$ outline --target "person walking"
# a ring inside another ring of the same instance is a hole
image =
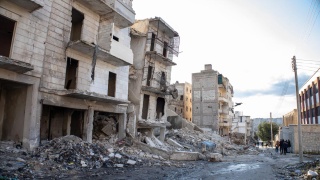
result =
[[[284,153],[283,150],[284,139],[281,139],[280,142],[280,146],[279,144],[280,148],[280,155],[282,155]]]
[[[275,148],[276,153],[278,153],[279,149],[279,146],[280,142],[278,141],[276,141]]]
[[[288,146],[288,143],[286,139],[283,143],[283,151],[284,155],[286,155]]]

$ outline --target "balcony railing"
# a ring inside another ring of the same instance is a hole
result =
[[[132,5],[131,1],[129,2],[126,0],[76,0],[95,12],[100,15],[102,20],[105,19],[109,19],[112,17],[117,27],[122,28],[129,27],[134,23],[135,19],[135,13],[133,9],[132,10]]]

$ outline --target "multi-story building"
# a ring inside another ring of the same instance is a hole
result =
[[[234,116],[232,123],[232,133],[242,133],[248,136],[252,136],[253,135],[252,130],[252,126],[253,124],[251,118],[250,120],[250,116],[244,116],[242,112],[239,111],[235,111]]]
[[[118,137],[125,137],[125,126],[128,101],[128,86],[129,66],[133,61],[133,54],[130,48],[130,26],[134,23],[135,13],[132,7],[132,0],[111,0],[107,1],[99,0],[94,1],[90,0],[45,0],[5,0],[0,2],[0,36],[1,42],[0,55],[0,140],[12,140],[23,143],[24,147],[31,149],[39,145],[40,140],[47,140],[66,135],[76,135],[90,142],[92,138],[94,123],[100,115],[111,117],[117,122]]]
[[[192,76],[192,121],[197,125],[202,128],[208,128],[222,135],[226,135],[230,132],[232,124],[233,110],[232,111],[233,105],[232,99],[233,95],[233,88],[229,82],[229,80],[221,75],[218,71],[213,70],[211,64],[206,64],[205,69],[198,73],[193,73]]]
[[[291,124],[296,124],[297,126],[298,122],[298,118],[297,109],[295,109],[290,112],[284,115],[283,116],[283,126],[289,126]]]
[[[178,97],[175,99],[170,97],[169,108],[183,118],[191,122],[192,120],[192,86],[190,83],[186,82],[184,83],[176,83],[175,86],[178,91]]]
[[[129,93],[129,99],[132,103],[134,107],[130,112],[134,112],[133,117],[131,113],[128,127],[129,131],[134,135],[136,134],[136,130],[142,133],[149,133],[149,135],[153,135],[155,129],[160,131],[160,140],[164,141],[164,134],[167,124],[168,126],[166,109],[168,108],[169,96],[173,96],[177,99],[177,92],[174,86],[170,86],[171,74],[171,66],[177,65],[173,61],[173,55],[178,56],[179,40],[179,34],[160,17],[153,18],[136,21],[134,25],[131,26],[131,45],[134,55],[134,60],[130,70]]]
[[[320,124],[320,96],[319,92],[320,86],[320,74],[319,70],[300,88],[299,93],[300,91],[299,95],[301,104],[301,124]]]

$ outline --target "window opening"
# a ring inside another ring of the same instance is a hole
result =
[[[164,42],[163,51],[163,56],[166,57],[167,57],[167,53],[168,43],[166,42]]]
[[[108,96],[115,97],[116,87],[116,74],[111,72],[109,72],[108,87]]]
[[[117,41],[118,42],[119,42],[119,38],[115,36],[113,36],[113,40]]]
[[[154,47],[156,35],[153,33],[152,34],[151,42],[150,51],[154,51]]]
[[[67,58],[66,74],[65,79],[65,89],[76,89],[76,88],[77,82],[76,84],[77,76],[78,60],[73,59],[71,58]]]
[[[142,119],[147,119],[148,114],[149,100],[149,95],[144,94],[143,104],[142,115]]]
[[[0,25],[1,23],[0,30],[0,40],[1,38],[0,55],[2,56],[9,57],[10,55],[12,45],[14,30],[16,22],[1,15],[0,16]]]
[[[84,14],[74,8],[72,8],[72,19],[71,24],[72,22],[71,31],[70,40],[73,41],[80,40],[81,38],[82,25],[83,23],[84,18]]]

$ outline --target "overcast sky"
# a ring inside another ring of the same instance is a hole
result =
[[[195,1],[177,0],[133,0],[133,7],[136,13],[136,19],[143,19],[157,16],[162,18],[180,34],[180,56],[173,59],[178,64],[172,68],[172,76],[171,83],[176,81],[192,83],[191,74],[204,70],[204,64],[212,64],[213,69],[227,77],[233,86],[235,94],[233,98],[233,102],[242,102],[243,104],[235,108],[236,111],[242,111],[244,115],[251,116],[251,118],[269,118],[271,112],[273,117],[281,117],[296,107],[294,76],[291,65],[291,58],[295,55],[298,60],[298,68],[299,84],[303,84],[320,66],[320,5],[319,0],[199,0]]]

